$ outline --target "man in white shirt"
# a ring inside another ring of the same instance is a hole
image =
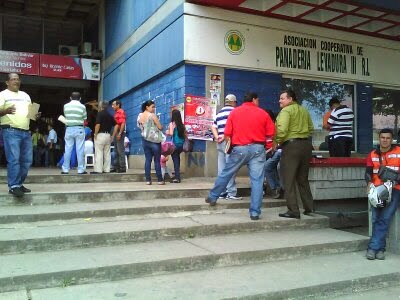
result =
[[[45,167],[54,166],[55,166],[55,150],[57,142],[57,134],[55,130],[53,128],[51,124],[49,124],[48,127],[48,134],[46,142],[45,162]]]

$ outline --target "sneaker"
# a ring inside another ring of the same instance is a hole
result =
[[[380,249],[377,253],[376,251],[376,259],[380,260],[384,260],[385,258],[385,252],[381,250]]]
[[[366,254],[366,258],[369,260],[374,260],[376,258],[376,254],[375,250],[369,249],[368,249]]]
[[[23,193],[30,193],[31,191],[32,190],[25,187],[22,185],[20,188]]]
[[[66,172],[62,171],[61,174],[64,175],[68,175],[69,173],[70,172]]]
[[[242,197],[235,195],[237,196],[233,195],[227,195],[226,198],[228,200],[242,200]]]
[[[254,221],[255,221],[259,220],[259,216],[257,215],[252,216],[254,215],[250,215],[250,219]]]
[[[83,171],[85,172],[78,173],[78,175],[82,175],[87,174],[87,171]]]
[[[227,197],[227,193],[222,193],[218,198],[218,199],[222,199],[221,200],[226,198]]]
[[[24,196],[24,192],[22,191],[20,187],[13,187],[15,188],[11,188],[9,191],[9,193],[16,197],[22,197]]]
[[[181,183],[181,180],[176,178],[175,177],[172,181],[172,183]]]

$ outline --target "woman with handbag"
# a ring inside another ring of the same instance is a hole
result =
[[[159,185],[164,185],[165,183],[162,176],[161,169],[160,161],[161,153],[161,143],[163,139],[162,131],[162,126],[158,118],[155,114],[155,106],[154,101],[148,100],[142,104],[142,113],[139,114],[137,121],[138,125],[142,132],[142,143],[144,151],[145,157],[145,169],[146,185],[152,185],[151,176],[151,163],[154,156],[154,161],[155,169]]]
[[[181,183],[180,170],[180,155],[183,150],[183,145],[185,141],[186,136],[187,136],[185,127],[183,124],[180,111],[178,110],[173,110],[171,116],[171,121],[166,132],[167,135],[172,136],[172,140],[176,148],[174,152],[171,155],[173,161],[175,174],[173,179],[170,181],[173,183]]]

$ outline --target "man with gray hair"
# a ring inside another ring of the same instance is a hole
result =
[[[237,102],[236,96],[232,94],[228,94],[225,98],[225,105],[217,114],[214,120],[214,123],[211,129],[213,133],[214,139],[217,143],[218,167],[218,176],[225,167],[227,161],[230,155],[225,153],[226,142],[224,138],[224,131],[228,117],[229,115],[236,106]],[[237,189],[235,180],[236,174],[230,179],[225,191],[220,195],[219,199],[238,200],[243,199],[237,195]]]
[[[109,173],[111,166],[111,156],[110,149],[111,143],[115,136],[118,129],[115,120],[107,110],[107,102],[99,101],[98,105],[99,111],[97,115],[94,132],[95,154],[94,171],[90,173],[92,174]],[[111,131],[114,126],[113,134],[111,136]]]

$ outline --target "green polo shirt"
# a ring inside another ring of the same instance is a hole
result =
[[[277,144],[281,144],[286,141],[290,139],[297,138],[308,138],[313,133],[314,127],[309,113],[306,108],[300,105],[296,102],[293,102],[281,110],[276,120],[276,135],[274,140]]]

